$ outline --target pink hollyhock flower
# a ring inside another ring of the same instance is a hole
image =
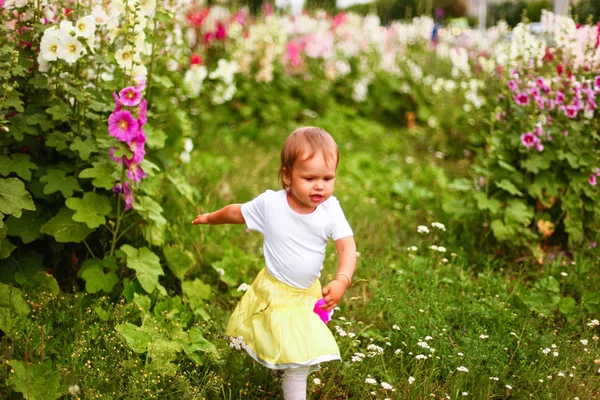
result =
[[[597,182],[597,176],[595,174],[591,174],[589,179],[588,182],[591,186],[596,186]]]
[[[535,145],[537,151],[539,152],[543,152],[544,148],[543,144],[539,141],[539,138],[538,141]]]
[[[535,130],[535,134],[539,137],[541,137],[543,134],[543,128],[541,123],[539,121],[536,125]]]
[[[594,90],[599,91],[600,91],[600,76],[596,76],[594,79]]]
[[[536,96],[535,100],[537,104],[539,109],[541,110],[545,109],[546,100],[545,98],[537,97]]]
[[[122,108],[122,104],[120,100],[118,94],[117,96],[116,92],[113,92],[113,97],[115,101],[115,107],[114,111],[120,111]]]
[[[140,132],[142,127],[142,126],[146,124],[147,120],[147,102],[145,99],[140,102],[139,108],[138,119],[137,121],[140,129]]]
[[[561,91],[557,91],[555,96],[555,100],[556,104],[561,104],[564,102],[565,96],[563,92]]]
[[[539,144],[539,138],[532,133],[533,132],[527,132],[523,134],[522,133],[521,138],[522,144],[527,148],[529,149],[530,147],[535,146],[538,142]]]
[[[137,84],[135,87],[137,90],[141,92],[145,90],[146,84],[146,79],[140,76],[134,76],[134,79]]]
[[[524,106],[528,104],[530,100],[528,95],[524,92],[520,92],[522,93],[515,94],[513,97],[517,104],[521,106]]]
[[[574,105],[570,105],[565,107],[564,112],[566,116],[572,119],[576,117],[579,109],[575,106]]]
[[[127,176],[128,174],[129,179],[133,180],[134,181],[139,182],[147,176],[146,174],[141,167],[137,163],[132,160],[130,160],[126,159],[125,162],[128,167]]]
[[[600,168],[596,168],[594,172],[595,175],[599,177],[600,177]]]
[[[286,53],[283,60],[289,60],[291,66],[295,68],[302,64],[301,52],[301,48],[299,44],[293,41],[291,41],[286,44]]]
[[[138,164],[142,161],[145,155],[145,145],[146,137],[144,133],[140,129],[140,133],[129,143],[129,149],[133,152],[133,156],[131,160],[135,163]]]
[[[116,148],[111,148],[109,151],[109,155],[112,160],[120,164],[124,163],[123,162],[123,157],[115,157],[114,154],[118,149]]]
[[[190,65],[200,65],[202,62],[202,58],[199,54],[195,53],[193,53],[190,57]]]
[[[347,17],[346,13],[342,12],[335,16],[332,22],[332,26],[334,29],[343,24],[346,22]]]
[[[137,106],[141,100],[142,96],[141,92],[135,87],[127,87],[123,89],[119,92],[119,96],[123,105],[132,107],[133,106]]]
[[[135,201],[129,182],[125,181],[123,185],[123,193],[125,198],[125,202],[126,206],[125,205],[125,210],[128,210],[132,208],[132,203],[136,202]]]
[[[215,38],[218,40],[222,40],[226,38],[227,36],[227,31],[225,25],[220,22],[218,23],[217,24],[217,28],[215,34]]]
[[[139,128],[139,124],[133,117],[129,111],[125,110],[113,112],[109,117],[108,122],[110,135],[122,141],[129,143],[137,134]]]

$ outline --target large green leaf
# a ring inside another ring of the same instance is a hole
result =
[[[63,102],[60,103],[54,102],[55,105],[46,109],[47,113],[52,115],[53,120],[60,121],[67,121],[70,117],[72,115],[72,111],[70,106]]]
[[[26,154],[18,154],[13,154],[10,158],[5,156],[0,156],[0,174],[6,176],[13,172],[26,181],[30,180],[32,175],[31,170],[38,169],[37,165],[31,162],[30,161],[30,156]]]
[[[133,208],[148,222],[153,221],[159,224],[166,224],[167,222],[162,213],[163,209],[157,202],[150,197],[146,196],[139,196],[133,204]]]
[[[525,202],[515,199],[512,199],[507,202],[507,206],[505,212],[505,221],[508,225],[511,222],[515,222],[519,224],[527,225],[534,216],[534,212],[532,207],[528,206]]]
[[[117,179],[113,175],[115,172],[115,167],[116,163],[96,162],[92,163],[93,167],[85,169],[79,174],[79,178],[93,178],[92,183],[95,187],[102,188],[109,190],[113,187]]]
[[[85,261],[78,273],[79,277],[86,281],[86,291],[89,293],[96,293],[102,290],[108,293],[111,292],[115,285],[120,281],[115,271],[116,267],[116,259],[113,257],[108,257],[103,260],[93,258]],[[109,271],[105,271],[106,268]]]
[[[30,310],[26,302],[22,297],[22,292],[18,288],[0,283],[0,330],[4,331],[9,337],[13,337],[13,330],[22,328],[25,323],[25,319]]]
[[[491,214],[496,215],[501,206],[501,203],[498,199],[488,198],[485,192],[475,192],[474,196],[477,202],[478,210],[490,210]]]
[[[24,244],[27,244],[42,236],[40,230],[41,226],[45,223],[44,219],[39,217],[38,213],[25,211],[19,219],[14,216],[9,217],[6,221],[6,224],[8,228],[7,235],[14,236],[20,237]]]
[[[600,308],[600,295],[596,292],[584,292],[582,296],[582,300],[583,304],[589,313],[593,313],[597,312]]]
[[[52,236],[59,242],[63,243],[70,242],[75,242],[77,243],[82,241],[94,230],[89,228],[86,224],[72,220],[74,212],[65,207],[64,207],[59,210],[58,214],[53,217],[45,224],[40,229],[41,232]]]
[[[8,238],[4,237],[0,239],[0,259],[5,259],[9,257],[12,252],[16,249],[16,247]]]
[[[508,192],[513,195],[521,196],[522,198],[523,194],[510,180],[504,179],[496,183],[496,186]]]
[[[22,393],[23,397],[28,400],[52,400],[59,399],[62,395],[60,388],[60,375],[58,371],[54,370],[51,359],[47,359],[44,363],[28,365],[21,361],[17,360],[11,360],[10,364],[14,372],[8,380],[9,385],[16,391]]]
[[[565,297],[560,299],[559,304],[559,309],[562,314],[567,315],[573,314],[573,311],[574,313],[576,307],[576,303],[574,299],[569,297]]]
[[[81,189],[77,179],[72,176],[66,176],[66,171],[61,169],[47,169],[47,174],[40,178],[40,182],[45,183],[44,194],[49,194],[60,191],[65,198],[71,197],[74,191],[80,191]]]
[[[50,134],[47,139],[45,143],[47,146],[56,148],[57,151],[60,151],[69,148],[69,142],[71,142],[71,138],[66,134],[62,132],[57,131]]]
[[[160,262],[159,257],[146,247],[140,248],[139,250],[129,245],[124,245],[119,249],[127,255],[127,267],[135,270],[137,274],[136,277],[145,291],[151,293],[160,286],[161,287],[158,281],[159,276],[164,274]]]
[[[152,337],[146,332],[141,328],[137,326],[130,323],[116,325],[115,329],[124,340],[129,348],[138,353],[145,353],[148,349],[149,344],[151,345],[152,341]]]
[[[163,248],[163,252],[166,258],[167,264],[175,276],[181,280],[183,280],[185,275],[191,268],[195,266],[196,262],[192,253],[184,249],[180,246],[167,246]]]
[[[204,308],[204,302],[210,298],[211,286],[203,282],[199,279],[195,279],[192,281],[185,281],[181,284],[183,292],[188,300],[193,311],[196,313]]]
[[[493,233],[497,240],[502,241],[510,240],[513,236],[515,234],[515,230],[513,226],[509,225],[505,225],[502,220],[496,219],[491,222],[491,228]]]
[[[73,142],[70,146],[70,150],[74,151],[78,151],[79,155],[83,160],[87,160],[92,153],[97,152],[98,150],[93,140],[89,138],[84,141],[79,137],[76,137]]]
[[[23,182],[17,178],[10,178],[6,179],[0,179],[0,214],[7,214],[11,214],[17,217],[20,217],[23,209],[30,210],[35,210],[35,206],[30,194],[25,190],[25,186]],[[0,219],[3,217],[0,215]]]
[[[72,210],[76,211],[72,218],[74,221],[86,223],[89,228],[96,228],[105,223],[105,216],[111,212],[112,208],[109,200],[106,196],[100,195],[94,192],[84,193],[83,198],[77,198],[73,197],[66,200],[66,206]]]

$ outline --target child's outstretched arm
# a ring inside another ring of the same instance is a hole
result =
[[[231,204],[219,210],[210,213],[206,213],[198,215],[192,222],[192,224],[208,224],[212,225],[219,224],[245,224],[245,220],[241,211],[241,204]]]
[[[326,303],[323,309],[330,310],[338,304],[342,297],[346,289],[350,286],[356,263],[356,246],[353,236],[346,236],[335,241],[336,249],[339,258],[338,265],[338,271],[334,280],[323,288],[322,293]]]

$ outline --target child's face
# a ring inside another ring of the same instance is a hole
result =
[[[318,152],[311,158],[307,160],[306,155],[302,154],[298,158],[294,164],[291,173],[287,170],[284,174],[284,182],[290,187],[288,191],[288,202],[291,208],[295,211],[302,214],[307,214],[313,212],[319,204],[323,203],[333,194],[337,162],[335,154],[331,154],[326,159],[322,152]]]

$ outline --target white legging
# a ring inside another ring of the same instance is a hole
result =
[[[282,387],[284,398],[284,400],[307,400],[307,395],[306,391],[307,387],[307,380],[309,371],[309,367],[300,367],[298,368],[286,369],[283,374]]]

